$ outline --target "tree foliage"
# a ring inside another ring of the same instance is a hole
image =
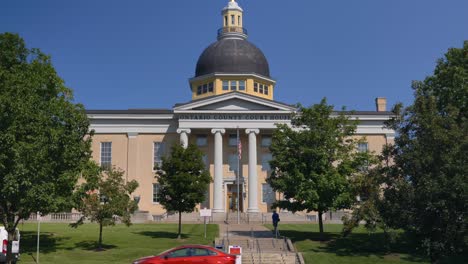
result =
[[[443,257],[467,252],[468,176],[468,125],[467,121],[468,109],[468,41],[465,41],[463,48],[452,48],[446,53],[445,58],[438,61],[433,75],[428,77],[423,81],[414,81],[413,86],[415,98],[413,104],[402,111],[401,116],[390,124],[397,132],[395,143],[389,154],[394,162],[387,170],[384,195],[382,215],[392,227],[404,229],[417,237],[433,263],[439,262]]]
[[[3,33],[0,37],[0,221],[5,227],[9,234],[13,233],[19,221],[29,218],[30,214],[38,211],[42,214],[70,209],[70,198],[79,175],[82,165],[89,160],[91,154],[88,133],[89,122],[82,105],[73,103],[72,91],[64,85],[64,81],[59,77],[53,66],[49,57],[37,49],[27,49],[24,40],[15,34]]]
[[[103,170],[94,162],[90,160],[82,174],[84,182],[76,190],[74,196],[76,209],[83,214],[82,218],[76,223],[72,224],[73,227],[77,227],[87,219],[92,222],[97,222],[99,225],[99,232],[98,249],[102,249],[102,236],[103,226],[114,225],[118,219],[127,225],[131,225],[131,216],[138,207],[137,202],[131,198],[131,194],[137,189],[138,183],[134,180],[126,182],[123,176],[125,172],[112,168]]]
[[[358,140],[353,137],[356,127],[356,122],[349,119],[344,112],[333,112],[333,106],[328,105],[324,98],[320,103],[308,108],[299,106],[298,114],[293,115],[291,126],[279,125],[274,132],[270,149],[273,158],[270,163],[273,170],[267,181],[275,191],[281,192],[284,196],[284,200],[276,202],[274,206],[295,211],[318,211],[320,231],[323,235],[322,214],[327,211],[348,208],[354,199],[350,191],[350,177],[362,167],[364,159],[357,157],[368,154],[355,152]]]
[[[174,144],[171,150],[171,155],[163,158],[162,166],[157,168],[156,175],[159,185],[159,201],[167,211],[175,211],[179,213],[179,221],[178,238],[181,238],[181,214],[184,212],[193,212],[196,205],[204,201],[206,192],[211,181],[211,177],[202,158],[202,153],[195,145],[191,144],[185,149],[179,144]]]

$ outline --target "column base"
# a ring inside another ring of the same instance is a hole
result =
[[[257,208],[248,208],[247,211],[247,213],[258,213],[259,211],[259,209]]]

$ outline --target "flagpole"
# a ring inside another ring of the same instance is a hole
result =
[[[241,153],[240,152],[240,142],[239,131],[239,127],[237,127],[237,151],[238,155],[237,174],[237,224],[240,224],[240,157]]]

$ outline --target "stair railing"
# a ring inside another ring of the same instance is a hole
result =
[[[256,239],[257,248],[257,252],[259,257],[259,263],[263,263],[262,253],[260,245],[259,239]]]

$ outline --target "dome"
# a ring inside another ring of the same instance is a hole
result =
[[[200,56],[197,63],[195,77],[213,73],[241,73],[246,74],[255,73],[270,78],[269,65],[266,58],[261,50],[246,40],[239,38],[221,38],[221,39],[207,47]]]

